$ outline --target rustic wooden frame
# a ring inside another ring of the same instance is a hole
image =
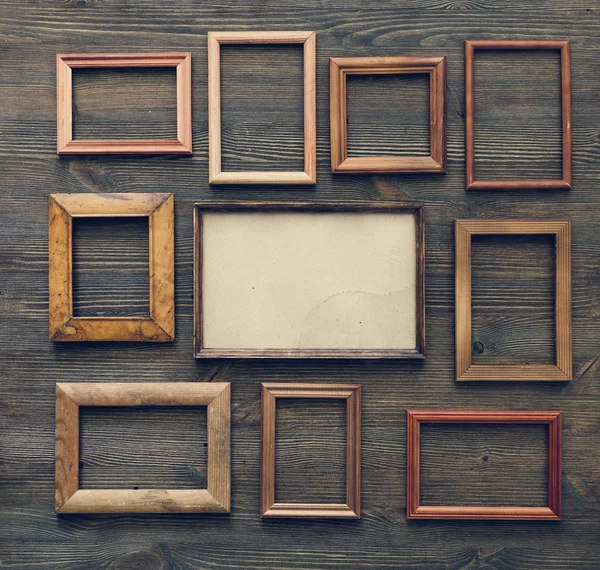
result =
[[[57,154],[192,154],[191,83],[191,52],[165,52],[163,53],[107,53],[85,54],[56,54],[57,75]],[[91,68],[134,68],[136,67],[175,67],[177,84],[177,140],[114,140],[110,139],[88,140],[73,140],[72,93],[72,69]]]
[[[360,518],[360,444],[361,422],[361,386],[357,384],[314,384],[292,383],[261,383],[262,401],[262,446],[261,469],[261,517],[266,518],[334,518],[355,519]],[[276,402],[277,398],[309,398],[346,399],[346,500],[345,504],[277,503],[275,499],[275,456]]]
[[[268,32],[208,32],[208,89],[209,111],[209,184],[316,184],[316,32],[301,32],[270,31]],[[303,72],[304,82],[304,171],[245,171],[223,172],[221,168],[221,110],[220,87],[220,48],[221,44],[234,44],[238,45],[257,44],[303,44],[304,67]]]
[[[572,156],[571,101],[570,46],[570,40],[465,40],[465,116],[466,138],[466,190],[527,190],[531,189],[546,190],[570,190],[572,186]],[[493,50],[560,50],[561,54],[562,114],[563,159],[562,164],[562,179],[490,180],[475,180],[474,118],[474,64],[475,50]]]
[[[355,58],[330,58],[330,111],[331,133],[331,168],[333,173],[365,173],[400,172],[446,173],[446,57],[357,57]],[[422,74],[429,73],[430,89],[430,156],[393,156],[347,157],[347,113],[346,80],[347,75],[401,74]]]
[[[571,230],[570,221],[540,220],[455,220],[455,281],[456,381],[528,381],[532,380],[551,381],[570,381],[572,376],[571,289]],[[472,364],[471,309],[471,235],[551,235],[555,236],[556,258],[555,317],[556,321],[556,364],[482,365]]]
[[[480,411],[462,410],[458,411],[438,410],[407,410],[407,519],[495,520],[561,520],[562,440],[562,413],[558,411]],[[420,423],[481,424],[548,424],[549,439],[548,448],[548,505],[544,507],[504,506],[426,506],[420,504]]]
[[[107,513],[224,513],[230,512],[230,384],[214,382],[193,383],[189,382],[171,382],[163,383],[56,383],[56,441],[55,506],[56,512],[62,514]],[[207,406],[208,463],[207,468],[207,488],[198,490],[176,489],[97,489],[87,490],[79,488],[79,410],[81,406],[91,407],[114,406]]]
[[[194,210],[194,350],[195,358],[366,358],[423,359],[425,355],[425,258],[423,209],[421,204],[396,202],[275,202],[217,202],[196,203]],[[331,212],[412,212],[416,220],[416,279],[416,349],[225,349],[203,348],[202,313],[202,211],[221,211],[230,212],[234,211]]]
[[[112,194],[52,194],[49,198],[49,339],[55,341],[127,341],[162,342],[174,340],[175,331],[174,300],[174,199],[171,193],[116,193]],[[149,233],[149,254],[150,300],[149,317],[74,317],[72,291],[72,230],[73,218],[93,218],[98,217],[148,217]]]

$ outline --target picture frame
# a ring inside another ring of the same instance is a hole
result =
[[[333,173],[380,173],[385,172],[446,173],[446,56],[420,57],[408,57],[370,57],[330,58],[330,110],[331,132],[331,169]],[[347,148],[347,113],[346,80],[347,75],[379,75],[382,74],[428,74],[430,85],[430,156],[378,156],[348,157]]]
[[[153,513],[229,513],[230,506],[230,384],[219,382],[115,383],[87,383],[56,383],[56,466],[55,509],[58,514]],[[208,461],[206,489],[79,489],[79,410],[81,406],[91,407],[108,406],[207,406]]]
[[[436,410],[407,410],[407,519],[446,520],[501,520],[556,521],[561,519],[562,436],[562,412],[556,411]],[[523,506],[428,506],[420,504],[420,427],[421,423],[478,424],[548,424],[549,441],[548,446],[548,505],[539,507]]]
[[[456,381],[570,381],[572,377],[571,287],[571,225],[569,220],[488,220],[480,219],[466,220],[455,220],[455,333]],[[556,336],[556,362],[552,364],[480,365],[472,363],[471,309],[471,239],[472,235],[553,235],[555,240],[556,261],[555,310]]]
[[[192,154],[191,83],[191,52],[161,52],[159,53],[106,53],[84,54],[57,54],[56,59],[57,89],[57,155],[94,154]],[[125,140],[113,139],[73,140],[72,83],[72,69],[82,69],[139,68],[172,67],[176,68],[177,93],[177,140]]]
[[[117,193],[111,194],[50,194],[49,201],[49,337],[51,341],[124,341],[163,342],[175,340],[174,293],[174,199],[172,193]],[[72,234],[73,218],[93,218],[98,217],[148,217],[149,237],[149,317],[75,317],[73,310],[73,289]]]
[[[244,184],[248,185],[265,184],[289,184],[312,185],[316,183],[316,32],[293,31],[252,32],[208,32],[208,89],[209,111],[209,184]],[[221,151],[221,108],[220,85],[220,46],[225,44],[245,45],[284,44],[299,44],[303,46],[303,55],[304,59],[303,76],[304,93],[303,100],[304,122],[304,171],[236,171],[226,172],[222,171]]]
[[[572,137],[571,118],[572,112],[571,97],[570,40],[465,40],[465,116],[466,148],[466,189],[471,191],[482,190],[570,190],[572,185]],[[476,50],[559,50],[561,54],[562,130],[562,179],[488,180],[477,180],[475,175],[474,116],[474,59]]]
[[[261,495],[261,517],[266,518],[331,518],[354,519],[360,518],[360,443],[361,421],[361,386],[357,384],[314,384],[292,383],[261,383],[262,417]],[[281,503],[275,501],[275,462],[276,402],[278,398],[346,399],[346,500],[345,504]]]
[[[200,358],[390,358],[424,359],[425,348],[424,229],[422,205],[416,203],[339,201],[335,202],[205,202],[194,204],[194,327],[195,357]],[[346,294],[345,300],[335,293],[339,276],[339,292]],[[242,269],[256,275],[231,274]],[[262,224],[276,223],[271,229],[263,229]],[[315,218],[299,218],[299,214],[312,214]],[[322,307],[319,311],[310,313],[314,306]],[[376,304],[367,309],[370,299]],[[370,297],[373,287],[379,291]],[[244,323],[253,323],[251,331]],[[375,284],[362,279],[376,279]]]

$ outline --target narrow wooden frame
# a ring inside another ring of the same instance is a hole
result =
[[[562,437],[562,413],[558,411],[480,411],[462,410],[458,411],[440,410],[407,410],[407,519],[497,520],[561,520]],[[481,424],[548,424],[549,439],[548,464],[548,507],[503,506],[426,506],[420,504],[420,423]]]
[[[55,341],[127,341],[162,342],[174,340],[175,331],[174,300],[174,199],[171,193],[116,193],[112,194],[52,194],[49,198],[49,339]],[[148,217],[149,233],[149,301],[149,317],[73,317],[72,276],[72,230],[73,218],[94,218],[99,217]]]
[[[446,57],[358,57],[356,58],[330,58],[330,110],[331,132],[331,168],[333,173],[421,172],[426,173],[446,173]],[[393,156],[347,157],[347,116],[346,75],[402,74],[422,74],[429,73],[430,89],[430,156]]]
[[[527,190],[531,189],[546,190],[570,190],[572,183],[572,141],[571,118],[571,85],[570,62],[570,41],[566,40],[465,40],[465,100],[466,154],[466,190]],[[561,54],[562,114],[563,159],[562,166],[562,179],[490,180],[475,180],[474,119],[474,62],[475,50],[493,50],[560,50]]]
[[[316,32],[297,32],[273,31],[271,32],[208,32],[208,89],[209,111],[209,184],[316,184]],[[304,67],[304,171],[245,171],[223,172],[221,168],[221,111],[220,88],[220,47],[223,44],[245,45],[250,44],[303,44]]]
[[[360,518],[360,444],[361,422],[361,386],[356,384],[261,383],[262,399],[262,446],[261,469],[261,517],[266,518],[334,518],[355,519]],[[277,398],[309,398],[346,399],[346,504],[280,503],[275,502],[275,447],[276,403]]]
[[[214,382],[193,383],[189,382],[171,382],[163,383],[56,383],[56,439],[55,510],[61,514],[104,513],[225,513],[230,512],[230,384]],[[207,406],[208,463],[207,468],[207,488],[198,490],[176,489],[95,489],[87,490],[79,488],[79,410],[81,406],[91,407],[116,406]]]
[[[191,85],[191,52],[165,52],[163,53],[108,53],[86,54],[56,54],[57,71],[57,154],[192,154]],[[91,68],[134,68],[136,67],[175,67],[177,82],[177,140],[114,140],[110,139],[88,140],[73,140],[72,95],[72,69]]]
[[[425,359],[425,261],[423,209],[421,204],[396,202],[233,202],[204,202],[195,204],[194,213],[194,352],[196,358],[356,358]],[[416,220],[416,261],[417,265],[416,270],[416,347],[412,349],[290,349],[228,349],[204,348],[203,341],[202,293],[203,273],[202,248],[202,215],[204,211],[210,212],[221,211],[227,212],[244,211],[270,212],[274,211],[291,212],[412,212]]]

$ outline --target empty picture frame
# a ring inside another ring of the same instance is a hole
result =
[[[465,107],[466,147],[466,190],[505,190],[538,189],[570,190],[572,182],[572,143],[571,118],[570,42],[566,40],[465,40]],[[563,150],[562,173],[562,179],[492,180],[476,180],[475,173],[474,124],[474,91],[475,87],[474,68],[475,51],[484,49],[491,50],[561,50],[562,123],[562,144]]]
[[[570,221],[539,220],[455,220],[455,311],[456,381],[567,381],[572,379],[571,310],[571,232]],[[482,365],[472,364],[471,305],[471,239],[472,235],[554,235],[556,250],[555,283],[556,363],[550,364]]]
[[[299,32],[271,31],[269,32],[208,32],[208,88],[209,110],[209,184],[316,184],[316,34],[312,32]],[[247,44],[299,44],[303,46],[304,68],[304,171],[243,171],[223,172],[221,158],[221,109],[220,86],[220,46],[224,44],[242,45]]]
[[[407,519],[495,520],[561,520],[561,505],[562,413],[558,411],[480,411],[462,410],[458,411],[440,410],[407,410]],[[420,427],[421,423],[474,424],[548,424],[548,505],[539,507],[523,506],[429,506],[420,504]]]
[[[195,356],[203,358],[424,358],[425,336],[424,309],[424,237],[422,207],[413,203],[369,202],[274,203],[270,202],[204,202],[195,205]]]
[[[426,173],[445,173],[446,166],[446,57],[358,57],[356,58],[330,58],[330,110],[331,132],[331,169],[335,173],[421,172]],[[347,116],[346,79],[347,75],[380,75],[383,74],[428,74],[430,83],[430,156],[379,156],[347,157]]]
[[[56,383],[56,441],[55,506],[56,512],[62,514],[109,513],[228,513],[230,509],[230,383],[208,382],[169,382],[162,383]],[[79,489],[79,409],[83,407],[117,406],[207,406],[207,488],[195,490],[184,489]]]
[[[175,332],[174,297],[174,210],[173,193],[135,193],[85,194],[52,194],[49,198],[49,339],[55,341],[127,341],[162,342],[174,340]],[[149,235],[149,317],[75,317],[73,312],[72,271],[72,230],[73,218],[98,218],[103,217],[148,217]]]
[[[191,87],[191,54],[187,52],[163,53],[108,53],[86,54],[60,54],[56,55],[57,71],[57,151],[58,155],[69,154],[192,154]],[[117,139],[83,140],[73,140],[72,85],[72,69],[95,68],[135,68],[138,67],[176,67],[177,95],[177,140],[121,140]]]
[[[318,384],[286,383],[261,383],[262,399],[262,447],[261,470],[261,516],[265,518],[360,518],[360,445],[361,423],[361,386],[356,384]],[[276,402],[278,398],[346,399],[346,500],[345,504],[283,503],[276,502],[275,491],[275,470]]]

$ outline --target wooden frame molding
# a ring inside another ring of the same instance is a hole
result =
[[[262,399],[262,446],[261,469],[261,517],[266,518],[338,518],[353,519],[360,518],[360,444],[361,422],[361,386],[356,384],[318,384],[286,383],[261,383]],[[277,503],[275,499],[275,447],[276,403],[277,398],[291,398],[346,399],[346,504]]]
[[[331,132],[331,168],[333,173],[421,172],[426,173],[446,173],[446,57],[357,57],[355,58],[330,58],[330,110]],[[346,75],[404,74],[425,74],[429,74],[430,88],[430,156],[393,156],[347,157],[347,114]]]
[[[561,520],[562,438],[562,413],[558,411],[480,411],[462,410],[458,411],[440,410],[407,410],[407,519],[483,520]],[[548,424],[548,505],[544,507],[512,506],[426,506],[420,504],[420,423],[479,424]]]
[[[56,54],[57,72],[57,151],[58,155],[69,154],[192,154],[191,85],[191,53],[187,52],[162,53],[108,53],[86,54]],[[114,140],[110,139],[90,140],[73,140],[72,93],[72,69],[91,68],[134,68],[136,67],[175,67],[177,86],[177,140]]]
[[[49,198],[49,339],[55,341],[127,341],[162,342],[174,340],[175,330],[174,301],[174,199],[171,193],[116,193],[112,194],[52,194]],[[149,317],[73,317],[72,276],[72,230],[73,218],[93,218],[97,217],[148,217],[149,231],[149,258],[150,298]]]
[[[209,184],[316,184],[316,32],[274,32],[208,32],[208,89],[209,111]],[[243,171],[223,172],[221,168],[221,111],[220,88],[220,47],[223,44],[245,45],[250,44],[303,44],[304,71],[304,171]]]
[[[538,220],[455,220],[455,305],[456,381],[528,381],[532,380],[551,381],[568,381],[572,379],[571,298],[571,230],[570,221]],[[545,235],[555,236],[556,258],[556,290],[555,294],[556,364],[482,365],[472,364],[471,309],[471,235]]]
[[[466,159],[466,190],[524,190],[535,189],[558,190],[570,190],[572,183],[572,151],[570,46],[569,40],[465,40],[465,95]],[[561,54],[562,114],[562,144],[563,150],[562,179],[492,180],[475,180],[474,119],[474,61],[475,51],[484,49],[491,50],[560,50]]]
[[[56,469],[55,504],[56,512],[62,514],[107,513],[224,513],[230,512],[230,384],[214,382],[171,382],[163,383],[56,383]],[[207,474],[207,488],[198,490],[138,489],[115,489],[87,490],[79,488],[79,410],[81,406],[91,407],[112,406],[207,406],[208,459]]]

